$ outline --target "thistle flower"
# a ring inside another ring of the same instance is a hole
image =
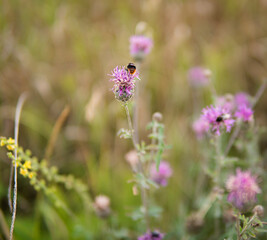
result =
[[[138,236],[138,240],[162,240],[164,236],[164,234],[159,232],[160,231],[154,231],[152,232],[148,232],[143,235],[139,237]]]
[[[131,99],[134,93],[135,83],[135,78],[139,79],[138,76],[139,75],[137,71],[133,74],[130,73],[125,67],[121,67],[117,66],[113,71],[111,75],[109,76],[113,77],[109,80],[112,81],[114,84],[112,90],[115,95],[116,99],[117,99],[123,102],[126,102]]]
[[[171,177],[172,174],[172,170],[169,163],[165,161],[161,161],[158,170],[155,163],[152,164],[150,168],[150,175],[152,180],[158,184],[162,186],[166,186],[168,183],[168,178]]]
[[[192,128],[196,135],[198,139],[202,139],[206,132],[207,133],[209,129],[209,122],[202,118],[200,118],[194,122],[192,126]]]
[[[144,57],[149,54],[153,46],[153,42],[151,38],[141,35],[135,35],[130,37],[130,53],[133,58],[137,60],[143,60]]]
[[[216,135],[220,135],[220,131],[222,128],[226,128],[226,132],[230,132],[233,125],[235,121],[236,120],[232,119],[230,112],[227,109],[219,107],[213,107],[212,105],[209,107],[207,107],[202,110],[202,114],[201,117],[203,120],[208,122],[210,126],[210,129],[215,132]]]
[[[253,115],[253,110],[249,107],[245,105],[243,105],[239,107],[235,114],[235,118],[236,117],[243,120],[244,121],[250,121],[252,119]]]
[[[231,112],[236,108],[236,104],[235,101],[234,96],[230,94],[225,94],[227,95],[221,96],[216,97],[215,102],[215,106],[221,107],[226,109]]]
[[[258,185],[256,181],[256,177],[251,176],[251,173],[248,171],[243,172],[239,169],[236,170],[236,175],[232,176],[229,177],[226,183],[226,188],[229,192],[229,194],[227,200],[233,204],[234,206],[240,210],[244,210],[253,203],[255,203],[257,199],[256,200],[256,195],[261,192],[261,190]]]
[[[243,92],[240,92],[236,94],[235,97],[235,102],[236,106],[240,106],[244,105],[248,107],[251,107],[250,97],[247,93]]]
[[[95,198],[94,206],[96,213],[99,217],[105,218],[105,217],[109,216],[110,212],[110,200],[107,196],[103,195],[100,195]]]
[[[200,67],[192,67],[188,72],[188,79],[190,84],[194,87],[202,87],[208,85],[209,83],[211,72],[209,69],[207,69]]]

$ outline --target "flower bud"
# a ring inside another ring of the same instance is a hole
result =
[[[256,214],[258,215],[256,216],[263,217],[264,215],[264,207],[261,205],[256,205],[253,210],[253,213]]]
[[[163,117],[161,113],[157,112],[155,112],[152,117],[153,120],[158,122],[162,121]]]
[[[110,200],[107,196],[103,195],[100,195],[95,198],[94,206],[96,213],[99,217],[104,218],[108,217],[110,214]]]

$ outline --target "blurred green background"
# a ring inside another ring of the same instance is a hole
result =
[[[129,37],[135,34],[136,25],[141,21],[146,22],[153,33],[154,48],[139,70],[142,81],[142,88],[139,113],[140,135],[145,140],[148,133],[145,128],[155,110],[163,113],[166,130],[166,142],[172,145],[172,149],[167,152],[166,159],[170,161],[175,172],[168,186],[157,191],[155,199],[164,209],[162,219],[155,222],[155,226],[166,232],[179,228],[179,219],[184,216],[181,210],[184,202],[193,207],[195,196],[196,173],[200,167],[202,158],[191,125],[193,118],[192,92],[187,81],[187,72],[189,68],[199,64],[212,70],[214,84],[218,94],[233,93],[245,91],[254,96],[267,72],[267,0],[242,1],[222,0],[190,0],[186,1],[164,0],[94,0],[26,0],[0,0],[0,136],[13,136],[15,106],[18,98],[25,91],[29,93],[22,115],[19,141],[20,145],[31,150],[40,159],[44,158],[53,128],[60,114],[66,106],[70,106],[70,113],[61,129],[48,164],[59,167],[61,173],[70,174],[82,179],[88,185],[92,199],[99,194],[108,195],[111,199],[111,207],[115,217],[111,224],[135,231],[136,223],[127,216],[129,211],[140,204],[139,196],[132,196],[132,184],[127,182],[132,174],[124,156],[132,147],[131,142],[117,137],[116,133],[122,127],[128,127],[124,110],[114,98],[108,75],[115,66],[128,64],[132,60],[129,54]],[[90,234],[99,231],[107,223],[97,220],[93,213],[87,217],[90,224],[87,229],[79,230],[71,229],[68,217],[57,213],[53,206],[40,198],[24,178],[19,176],[19,194],[18,215],[15,230],[15,239],[91,239]],[[0,187],[1,207],[9,223],[10,221],[6,198],[10,163],[6,156],[5,151],[1,149],[0,174]],[[255,110],[256,124],[265,125],[267,118],[266,105],[267,97],[265,93]],[[204,105],[211,103],[211,97],[208,89],[203,89]],[[261,149],[266,149],[267,138],[261,140]],[[77,199],[72,199],[74,205],[78,203]]]

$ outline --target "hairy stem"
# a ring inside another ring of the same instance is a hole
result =
[[[150,226],[149,228],[150,223],[149,222],[148,205],[148,198],[146,189],[140,184],[141,194],[142,204],[144,209],[144,213],[146,225],[146,229],[149,230]],[[126,103],[125,107],[128,123],[130,130],[132,134],[131,133],[131,138],[133,142],[133,144],[137,152],[138,152],[137,142],[133,136],[134,130],[132,126],[132,123],[129,111],[127,104]],[[143,168],[142,163],[139,158],[138,165],[138,172],[144,174],[144,172]]]
[[[216,158],[216,170],[215,183],[218,187],[219,186],[220,178],[221,167],[222,161],[221,151],[220,140],[220,136],[216,136],[215,141]]]
[[[17,148],[15,148],[14,153],[15,160],[14,169],[14,177],[13,196],[13,200],[12,217],[10,229],[10,234],[9,239],[11,240],[13,239],[13,235],[15,220],[16,216],[17,200],[17,168],[16,164],[17,156]],[[15,146],[18,146],[19,125],[20,117],[22,108],[25,101],[27,97],[27,93],[23,93],[19,98],[16,108],[15,119],[14,138],[15,142]]]
[[[133,138],[134,131],[131,118],[129,111],[128,105],[126,103],[124,106],[125,108],[128,122],[129,128],[131,132],[131,138],[134,146],[136,150],[138,150],[137,145],[137,144],[134,137]]]
[[[254,214],[246,225],[242,230],[240,234],[241,239],[242,237],[242,236],[251,225],[251,224],[256,217],[258,215]]]

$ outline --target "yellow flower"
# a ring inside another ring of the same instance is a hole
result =
[[[25,161],[25,163],[23,165],[24,168],[27,169],[31,169],[31,161],[27,161],[29,160]]]
[[[7,149],[10,150],[14,150],[15,149],[15,145],[7,145]]]
[[[7,141],[7,144],[12,145],[16,144],[15,143],[15,140],[11,138],[10,137]]]
[[[24,176],[26,176],[28,174],[28,170],[23,168],[20,168],[20,174]]]
[[[34,172],[30,172],[28,176],[31,180],[34,176],[36,174]]]
[[[4,140],[2,139],[0,143],[1,147],[5,145],[6,144]]]

